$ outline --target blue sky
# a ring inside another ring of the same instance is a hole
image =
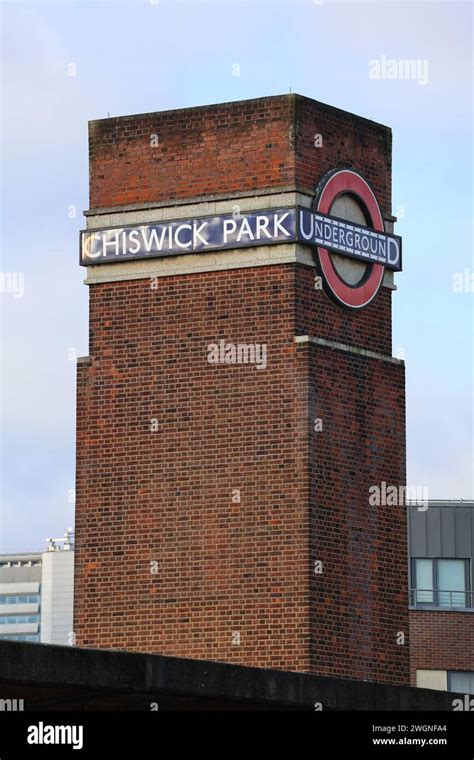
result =
[[[108,1],[104,2],[2,2],[2,213],[0,237],[4,271],[24,274],[24,297],[0,293],[2,312],[2,502],[0,508],[0,552],[43,548],[46,536],[60,536],[73,519],[75,400],[75,356],[88,355],[87,291],[78,262],[78,230],[85,226],[81,211],[88,207],[87,120],[285,93],[291,90],[389,125],[393,130],[393,212],[400,216],[396,231],[404,237],[404,272],[396,278],[399,288],[394,297],[394,354],[402,352],[407,363],[408,483],[428,487],[430,498],[474,498],[473,431],[473,292],[453,292],[453,272],[474,271],[472,228],[472,7],[470,3],[394,2],[253,2]],[[370,61],[382,58],[427,60],[429,81],[424,85],[413,79],[370,79]]]

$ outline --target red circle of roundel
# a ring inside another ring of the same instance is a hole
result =
[[[361,308],[369,304],[377,293],[381,285],[384,273],[384,267],[379,264],[371,264],[368,276],[363,278],[360,286],[352,286],[344,283],[339,276],[334,266],[328,249],[317,246],[320,266],[326,282],[331,292],[338,301],[349,308]],[[384,231],[384,225],[379,205],[371,189],[365,180],[358,174],[350,170],[342,169],[332,174],[323,187],[319,195],[316,211],[328,215],[333,202],[341,193],[350,193],[362,200],[370,216],[373,229],[377,231]]]

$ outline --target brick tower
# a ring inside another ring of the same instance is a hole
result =
[[[391,132],[386,126],[293,94],[224,104],[90,122],[90,208],[81,247],[90,299],[90,354],[78,364],[75,610],[77,645],[143,651],[392,683],[408,683],[406,522],[404,506],[371,505],[369,490],[378,484],[405,485],[405,408],[403,363],[391,356],[391,305],[393,273],[388,253],[383,266],[377,249],[391,251]],[[312,211],[321,211],[321,234],[332,236],[325,249],[315,245],[317,222]],[[345,305],[334,291],[337,286],[360,302]]]

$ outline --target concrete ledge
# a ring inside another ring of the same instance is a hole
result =
[[[141,279],[147,279],[208,272],[297,263],[315,268],[314,254],[311,247],[295,243],[285,243],[265,246],[251,247],[236,250],[218,251],[214,253],[194,254],[120,262],[87,267],[86,285]],[[386,270],[382,286],[396,290],[393,280],[393,272]]]
[[[325,339],[313,337],[306,335],[297,335],[294,340],[298,344],[303,344],[323,346],[334,350],[346,352],[366,358],[371,358],[399,365],[403,365],[404,361],[399,359],[367,350],[337,342],[329,341]]]
[[[216,709],[263,709],[314,710],[315,703],[321,703],[323,710],[384,711],[452,710],[452,700],[461,695],[414,687],[385,685],[377,683],[315,676],[311,674],[261,669],[223,663],[128,652],[57,646],[0,640],[0,699],[19,697],[25,699],[25,709],[78,709],[78,705],[92,707],[96,704],[113,709],[141,709],[148,710],[150,699],[158,700],[160,704],[186,705],[186,709],[207,709],[210,700]]]
[[[233,213],[237,205],[241,213],[297,205],[310,208],[314,194],[301,192],[289,187],[259,191],[257,195],[251,195],[247,192],[238,192],[230,194],[198,196],[194,198],[182,200],[157,202],[152,204],[137,204],[89,210],[84,213],[87,218],[87,229],[99,229],[105,227],[125,226],[135,224],[143,224],[192,217]]]
[[[293,263],[299,263],[309,266],[314,266],[313,256],[310,248],[296,243],[285,243],[263,246],[244,248],[238,250],[220,251],[215,253],[193,254],[107,264],[87,267],[87,277],[84,284],[92,285],[97,283],[171,276],[207,272]]]
[[[408,609],[414,612],[424,612],[449,613],[474,614],[474,608],[444,607],[429,606],[423,607],[414,606],[410,605]]]

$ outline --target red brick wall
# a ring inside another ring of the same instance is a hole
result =
[[[206,194],[210,195],[290,185],[294,178],[293,136],[290,127],[293,123],[294,99],[288,96],[264,98],[234,103],[95,121],[89,127],[90,189],[90,208],[188,198]],[[158,135],[158,145],[152,148],[151,135]]]
[[[90,209],[141,203],[187,199],[199,196],[260,190],[293,186],[312,191],[326,172],[340,166],[349,166],[364,173],[372,183],[384,212],[390,213],[391,179],[391,130],[384,126],[297,95],[283,95],[225,104],[92,121],[89,125]],[[323,147],[315,147],[315,133],[322,134]],[[158,145],[152,146],[152,135],[158,135]]]
[[[368,488],[382,481],[404,484],[404,395],[402,366],[323,348],[296,345],[294,335],[308,334],[390,355],[391,347],[391,297],[386,289],[362,312],[345,312],[313,287],[314,270],[292,264],[160,278],[155,290],[146,279],[90,286],[90,359],[78,365],[75,626],[78,645],[132,649],[393,682],[408,682],[408,651],[394,642],[398,631],[406,632],[406,533],[399,509],[368,508]],[[389,211],[390,145],[387,129],[294,95],[235,104],[94,122],[91,126],[91,208],[273,187],[314,187],[328,169],[348,162],[354,149],[358,168],[366,168]],[[207,364],[207,345],[224,337],[229,342],[266,343],[269,367]],[[308,143],[317,117],[324,126],[324,150]],[[324,560],[323,584],[313,574],[313,559]],[[150,153],[149,134],[160,134],[160,153]],[[313,433],[314,415],[323,417],[324,433]],[[241,491],[241,504],[232,503],[233,488]],[[240,633],[240,646],[231,643],[234,632]],[[158,432],[149,430],[153,418],[158,419]],[[347,131],[347,151],[340,148]],[[357,151],[355,123],[359,124]]]
[[[315,268],[301,266],[294,272],[297,279],[295,288],[296,334],[301,335],[311,335],[390,356],[392,347],[391,302],[392,290],[382,287],[376,298],[366,307],[360,311],[338,308],[322,291],[315,290]]]
[[[391,130],[384,126],[301,96],[296,96],[295,114],[296,134],[296,159],[295,168],[296,180],[299,185],[312,190],[325,173],[339,167],[349,167],[362,173],[372,186],[384,214],[391,214]],[[321,135],[322,147],[315,147],[315,135]]]
[[[306,668],[309,631],[307,577],[308,520],[305,499],[304,441],[296,382],[291,267],[272,267],[164,278],[153,291],[149,279],[101,285],[91,288],[91,364],[80,366],[78,408],[76,616],[75,625],[79,644],[140,650],[294,669]],[[222,338],[234,341],[268,343],[268,369],[258,370],[252,365],[208,365],[207,345]],[[241,504],[232,503],[232,489],[241,489]],[[241,646],[232,646],[232,632],[241,632]],[[158,418],[159,432],[150,432],[150,419]],[[158,574],[150,574],[150,561],[158,561]]]
[[[403,370],[397,366],[324,348],[297,348],[294,338],[296,267],[288,265],[163,278],[155,291],[147,279],[98,285],[90,289],[91,361],[78,367],[75,630],[80,645],[134,649],[402,683],[406,647],[395,646],[396,632],[407,630],[404,511],[368,506],[368,487],[375,482],[403,482],[404,420]],[[268,369],[258,370],[252,366],[212,366],[207,363],[207,345],[220,339],[268,344]],[[325,568],[322,585],[315,586],[311,562],[321,558]],[[312,433],[313,416],[323,417],[324,432]],[[320,292],[314,298],[327,309],[338,309]],[[232,503],[232,489],[241,489],[241,505]],[[234,631],[240,631],[241,646],[231,645]],[[151,419],[159,421],[159,431],[150,432]],[[158,562],[158,573],[150,574],[150,561]]]
[[[416,669],[474,671],[474,615],[466,612],[457,612],[422,610],[410,610],[409,614],[410,636],[410,670],[411,684],[416,686]]]
[[[322,562],[322,573],[311,576],[311,670],[320,674],[396,683],[407,683],[409,658],[408,637],[406,535],[405,507],[369,505],[369,487],[383,481],[396,486],[405,482],[405,406],[404,367],[377,359],[371,359],[321,346],[309,346],[298,350],[308,352],[309,371],[308,380],[310,419],[321,418],[323,430],[310,432],[309,445],[310,471],[310,530],[311,560]],[[404,637],[404,643],[396,642],[400,632]]]

